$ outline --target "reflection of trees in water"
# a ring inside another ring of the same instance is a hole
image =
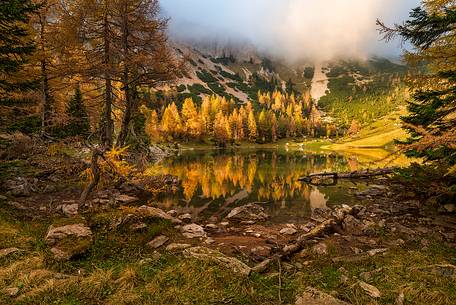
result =
[[[183,195],[188,201],[197,194],[204,198],[211,198],[215,199],[234,195],[240,189],[244,189],[248,192],[256,194],[259,200],[271,200],[278,201],[289,198],[301,198],[308,201],[312,198],[316,205],[326,202],[324,196],[317,189],[317,192],[308,185],[298,182],[298,178],[313,172],[325,171],[347,166],[347,162],[343,157],[337,156],[290,154],[279,154],[275,152],[255,152],[257,153],[229,154],[184,155],[167,161],[161,166],[160,170],[177,176],[182,181]]]

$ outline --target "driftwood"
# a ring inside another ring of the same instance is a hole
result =
[[[342,223],[346,215],[352,214],[354,208],[348,207],[343,207],[336,210],[333,216],[329,219],[323,222],[317,226],[309,232],[298,237],[298,239],[287,245],[283,247],[281,251],[270,257],[261,262],[252,268],[253,271],[259,273],[263,272],[267,269],[269,265],[275,261],[279,261],[284,258],[289,257],[305,248],[314,238],[320,237],[331,232],[338,226]]]
[[[328,172],[320,173],[314,173],[307,176],[299,178],[298,181],[316,185],[320,183],[314,183],[314,179],[323,179],[328,178],[333,179],[334,182],[337,182],[338,179],[360,179],[378,176],[382,176],[392,174],[396,168],[382,168],[380,169],[355,171],[347,173]]]

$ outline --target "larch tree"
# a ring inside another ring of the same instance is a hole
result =
[[[21,91],[33,88],[35,84],[34,80],[27,80],[21,79],[17,75],[21,70],[29,58],[36,49],[36,45],[31,38],[30,31],[28,27],[28,23],[33,13],[35,13],[39,7],[30,0],[2,0],[0,7],[0,99],[6,98],[10,96],[12,92]]]

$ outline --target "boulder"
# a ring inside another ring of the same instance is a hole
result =
[[[237,222],[248,221],[264,221],[268,219],[270,217],[264,212],[264,208],[255,203],[251,203],[238,207],[234,208],[227,216],[226,218],[233,221],[239,221]]]
[[[70,217],[74,216],[78,214],[79,205],[76,203],[71,203],[67,204],[63,204],[61,208],[64,215],[68,217]]]
[[[92,231],[84,224],[81,223],[77,224],[73,224],[56,227],[52,225],[49,228],[45,238],[46,243],[51,247],[51,252],[53,253],[56,260],[67,260],[76,255],[85,252],[90,246],[92,242]]]
[[[202,226],[195,224],[190,224],[182,227],[181,230],[183,234],[186,238],[195,238],[206,237],[207,235]]]
[[[174,224],[178,224],[182,223],[180,220],[173,217],[167,213],[162,210],[161,209],[147,206],[142,206],[137,210],[140,212],[145,216],[149,217],[165,219],[170,221]]]
[[[377,298],[381,297],[381,292],[374,286],[366,283],[360,280],[359,285],[367,294],[373,298]]]
[[[308,287],[297,299],[295,305],[348,305],[350,304],[340,300],[339,300],[328,294],[315,289],[310,287]]]
[[[178,219],[185,223],[191,223],[192,221],[192,215],[188,213],[181,215],[178,216]]]
[[[187,249],[183,251],[184,256],[198,259],[204,261],[209,261],[225,267],[232,270],[235,274],[239,274],[243,276],[247,276],[251,273],[251,268],[239,260],[235,258],[226,256],[218,251],[203,247],[193,247]]]
[[[147,244],[150,247],[156,249],[160,247],[166,243],[169,239],[167,236],[162,235],[155,238]]]
[[[289,227],[287,227],[282,229],[281,229],[279,233],[283,235],[293,235],[297,233],[297,230],[293,228]]]

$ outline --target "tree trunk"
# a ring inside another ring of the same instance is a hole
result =
[[[135,85],[130,83],[130,75],[129,50],[129,20],[128,1],[125,1],[124,4],[121,29],[122,33],[122,46],[124,62],[122,82],[123,84],[123,89],[125,97],[125,108],[122,121],[121,128],[117,141],[117,145],[121,147],[125,145],[129,132],[129,126],[131,122],[135,104],[134,98],[132,95],[132,89]]]
[[[42,132],[44,132],[46,127],[49,126],[51,120],[52,106],[52,98],[50,92],[48,71],[46,59],[46,49],[45,47],[46,43],[45,38],[46,16],[46,11],[40,14],[39,18],[40,26],[40,44],[41,58],[40,62],[41,74],[42,96],[43,101],[42,110]]]
[[[104,107],[104,111],[102,121],[101,141],[106,148],[112,147],[114,127],[112,116],[112,93],[111,70],[111,56],[109,27],[108,16],[107,8],[105,8],[104,25],[104,54],[105,76],[105,90]]]

